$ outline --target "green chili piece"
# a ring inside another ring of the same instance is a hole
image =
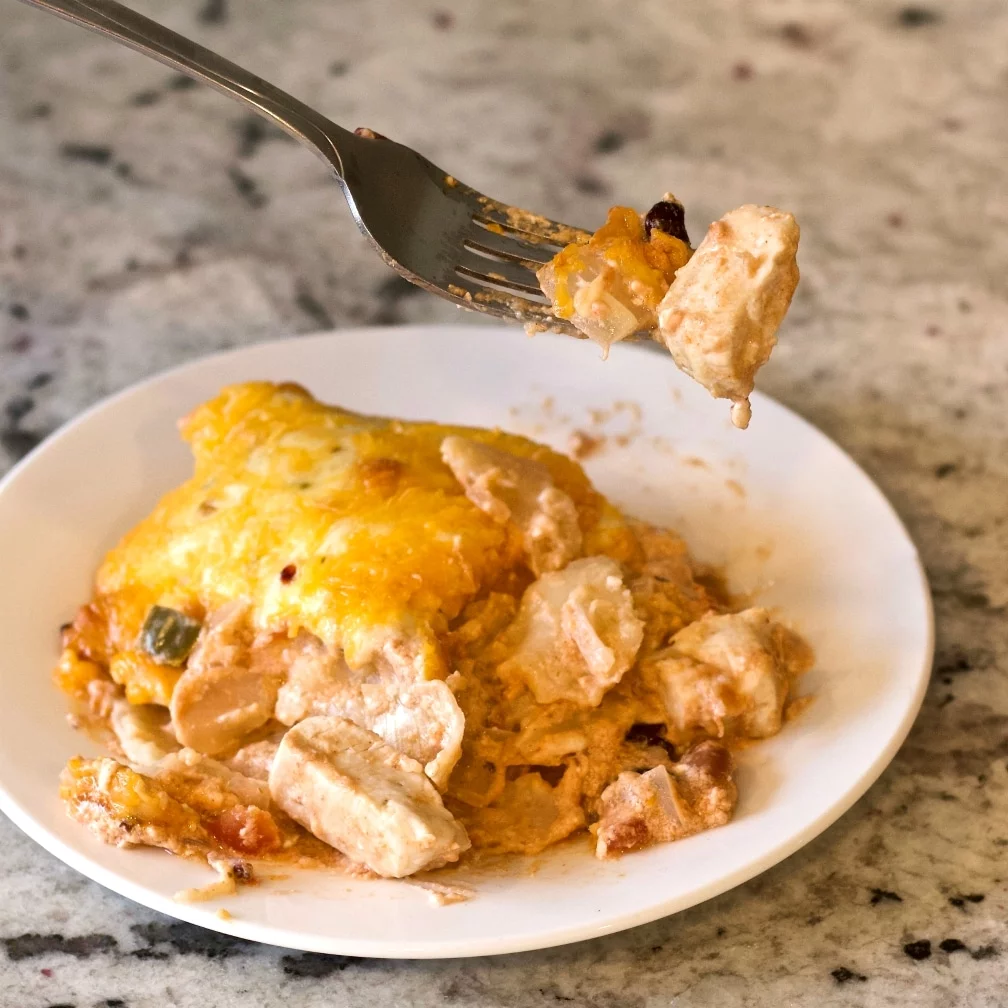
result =
[[[192,650],[201,629],[201,623],[176,610],[155,604],[150,610],[142,628],[140,636],[140,645],[144,651],[160,664],[178,666],[183,664]]]

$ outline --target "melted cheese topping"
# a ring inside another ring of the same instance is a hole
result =
[[[295,634],[303,628],[344,653],[352,666],[368,660],[384,641],[402,634],[423,642],[422,661],[430,676],[447,674],[436,640],[467,601],[517,566],[523,548],[515,528],[493,520],[472,504],[439,453],[443,439],[455,433],[543,463],[556,482],[576,503],[583,532],[594,552],[613,552],[619,559],[634,547],[625,525],[592,489],[577,464],[523,438],[503,433],[368,417],[321,404],[298,386],[249,383],[227,388],[181,422],[182,435],[192,446],[196,471],[112,550],[98,572],[93,607],[107,661],[120,651],[130,654],[148,609],[156,603],[201,616],[234,599],[251,599],[255,626]]]

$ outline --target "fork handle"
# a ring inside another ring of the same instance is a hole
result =
[[[313,149],[342,178],[344,174],[342,158],[333,138],[349,145],[357,139],[354,135],[280,89],[208,49],[112,0],[22,0],[30,5],[47,11],[110,38],[153,58],[199,81],[207,83],[246,105]]]

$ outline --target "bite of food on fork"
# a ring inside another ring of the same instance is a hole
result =
[[[593,234],[497,201],[460,182],[410,151],[440,188],[441,200],[429,195],[427,223],[430,237],[441,227],[439,254],[411,269],[403,256],[390,256],[389,247],[410,244],[391,234],[383,242],[355,209],[360,225],[388,262],[407,279],[466,308],[523,322],[530,335],[547,329],[594,340],[607,356],[612,345],[623,340],[652,340],[667,349],[678,367],[718,398],[730,399],[732,423],[747,428],[756,372],[768,361],[800,277],[796,259],[800,233],[794,215],[773,207],[745,204],[713,222],[696,249],[689,242],[682,203],[669,192],[643,216],[630,207],[612,206],[604,224]],[[354,135],[402,156],[405,149],[371,130],[358,129]],[[351,187],[344,185],[348,200],[355,206]]]
[[[749,400],[757,370],[766,363],[776,343],[776,333],[789,306],[799,278],[796,256],[800,231],[793,215],[767,206],[743,205],[712,224],[700,245],[694,251],[686,231],[682,204],[669,192],[642,217],[629,207],[612,207],[604,225],[586,242],[570,243],[536,274],[558,318],[568,320],[583,334],[601,345],[606,356],[614,343],[643,335],[666,347],[681,370],[704,386],[714,397],[732,400],[732,423],[744,429],[751,416]]]

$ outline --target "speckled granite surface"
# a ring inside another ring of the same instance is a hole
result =
[[[806,850],[751,883],[682,915],[602,941],[497,960],[412,964],[324,958],[253,946],[166,920],[106,892],[42,852],[4,820],[0,825],[0,1004],[3,1008],[397,1004],[675,1006],[1008,1005],[1008,630],[1008,424],[1008,8],[998,0],[928,0],[929,6],[836,0],[579,0],[431,3],[426,0],[137,1],[138,7],[232,55],[350,126],[365,124],[417,146],[452,172],[496,195],[577,223],[592,224],[615,197],[642,207],[669,186],[688,203],[693,231],[743,200],[793,207],[803,224],[803,283],[763,387],[826,429],[880,481],[911,528],[933,580],[939,624],[938,663],[924,709],[907,745],[868,796]],[[0,470],[84,406],[137,378],[212,349],[334,325],[455,318],[455,309],[399,284],[363,245],[322,166],[298,147],[249,121],[238,107],[142,58],[10,1],[0,9]]]

